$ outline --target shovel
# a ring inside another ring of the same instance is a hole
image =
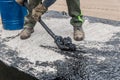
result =
[[[64,38],[61,36],[55,35],[52,31],[44,22],[40,17],[39,22],[42,26],[54,40],[54,41],[58,47],[60,49],[66,51],[75,51],[76,49],[76,45],[72,43],[72,41],[70,37],[66,37]],[[29,8],[27,2],[24,2],[24,6],[29,10]]]

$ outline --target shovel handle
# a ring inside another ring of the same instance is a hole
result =
[[[48,28],[48,26],[41,20],[43,19],[39,19],[39,22],[44,28],[48,33],[50,35],[51,35],[52,39],[53,37],[55,41],[56,38],[56,35],[54,34],[50,28]]]

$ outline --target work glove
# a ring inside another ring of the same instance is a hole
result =
[[[32,17],[33,17],[35,21],[39,21],[40,17],[41,19],[42,14],[43,14],[48,10],[44,5],[40,4],[36,6],[32,11]]]
[[[16,0],[16,1],[19,5],[23,5],[24,0]]]

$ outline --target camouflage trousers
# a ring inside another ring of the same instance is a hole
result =
[[[82,25],[83,21],[81,12],[80,7],[80,0],[66,0],[68,8],[68,12],[69,14],[72,18],[70,22],[73,26],[78,26],[78,27]],[[25,26],[34,27],[36,23],[36,21],[32,18],[31,14],[32,16],[32,9],[36,7],[38,4],[42,2],[42,0],[29,0],[28,3],[30,7],[30,9],[29,13],[26,17],[25,24]],[[62,5],[61,4],[61,6],[62,6]]]

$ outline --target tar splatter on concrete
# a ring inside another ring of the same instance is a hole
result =
[[[120,80],[120,40],[120,32],[116,32],[112,33],[115,34],[107,41],[102,41],[86,40],[77,44],[77,51],[72,52],[66,51],[62,51],[56,47],[51,45],[50,47],[48,44],[38,46],[43,49],[52,51],[65,56],[65,60],[58,60],[51,62],[46,61],[44,62],[39,61],[39,60],[34,63],[30,61],[28,60],[30,59],[19,57],[18,55],[18,51],[13,51],[15,50],[10,49],[10,47],[5,44],[5,40],[1,38],[0,39],[0,60],[9,64],[11,65],[9,66],[15,67],[18,69],[20,69],[26,73],[27,73],[38,78],[40,80]],[[42,67],[47,67],[54,68],[56,69],[56,73],[48,72],[47,74],[47,72],[43,70],[42,72],[37,71],[35,68],[39,66]],[[113,21],[103,20],[102,20],[100,25],[102,26],[108,23],[115,28],[118,28],[114,30],[114,31],[118,29],[119,25],[119,24],[120,23],[115,21],[113,25]],[[96,19],[91,18],[90,17],[90,22],[94,27],[98,25],[97,24],[97,22],[100,22],[98,18],[96,22],[94,20]],[[97,28],[101,29],[102,28],[97,27]],[[109,29],[108,26],[107,28]],[[97,34],[96,32],[95,34]],[[7,39],[6,41],[8,41]]]

